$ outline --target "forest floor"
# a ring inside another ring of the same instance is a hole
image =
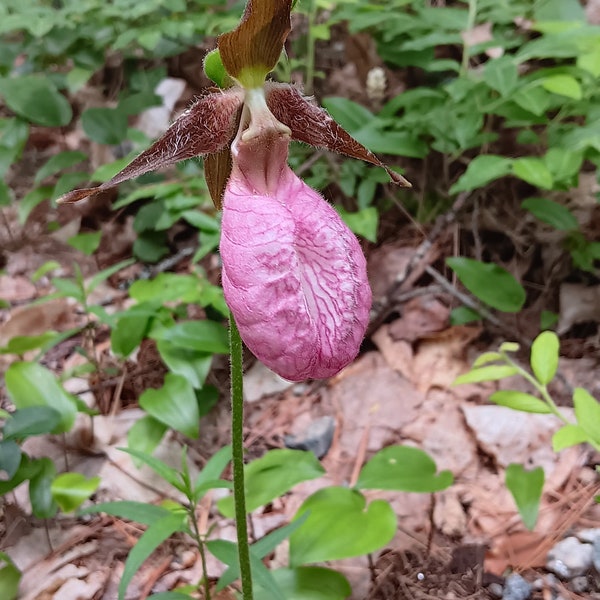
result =
[[[255,539],[288,522],[304,499],[321,486],[353,484],[364,461],[387,444],[418,445],[434,458],[439,468],[452,471],[456,484],[438,494],[369,493],[390,501],[399,519],[398,533],[385,550],[373,557],[340,561],[335,564],[351,580],[354,600],[490,599],[490,583],[501,583],[506,572],[515,571],[536,584],[532,597],[537,600],[590,598],[600,593],[599,576],[589,572],[587,592],[580,594],[545,570],[548,551],[565,536],[588,528],[600,528],[600,506],[593,501],[600,488],[594,465],[599,457],[581,445],[554,454],[550,439],[561,423],[554,416],[520,413],[488,403],[489,394],[498,389],[527,389],[518,377],[495,383],[452,386],[456,376],[467,371],[477,355],[528,335],[539,308],[472,326],[448,326],[450,310],[462,302],[451,286],[440,286],[427,271],[461,244],[461,234],[484,222],[483,207],[476,219],[470,211],[450,210],[432,226],[420,227],[401,212],[383,225],[387,234],[379,245],[366,247],[374,298],[383,308],[356,361],[331,380],[290,385],[248,357],[246,377],[246,443],[250,457],[258,457],[267,449],[284,447],[284,435],[302,435],[312,421],[327,415],[336,421],[333,442],[322,462],[326,476],[303,484],[250,518]],[[52,291],[47,277],[32,283],[32,274],[49,259],[59,262],[66,277],[77,262],[86,278],[130,254],[135,235],[129,218],[111,214],[105,206],[51,208],[46,202],[35,209],[25,227],[19,226],[15,209],[2,209],[4,223],[0,223],[1,296],[9,305],[0,309],[0,347],[13,337],[70,329],[85,318],[68,299],[36,303]],[[148,468],[138,469],[119,448],[127,445],[126,432],[144,412],[135,403],[143,389],[160,386],[165,370],[152,341],[145,341],[134,359],[120,365],[111,355],[108,332],[100,328],[93,333],[96,356],[106,373],[98,380],[75,378],[65,381],[66,388],[102,408],[91,429],[89,417],[81,417],[68,435],[31,438],[24,447],[32,456],[50,456],[59,467],[102,478],[94,502],[124,499],[155,503],[173,494]],[[0,548],[8,553],[24,573],[21,600],[115,599],[125,559],[143,530],[138,525],[108,516],[78,518],[62,515],[45,523],[31,517],[26,489],[20,488],[1,500]],[[568,414],[572,388],[583,387],[600,398],[598,325],[592,318],[585,327],[569,325],[583,287],[570,289],[569,313],[560,314],[565,331],[559,368],[561,378],[550,390]],[[134,578],[126,598],[144,599],[151,593],[198,581],[202,573],[199,556],[190,540],[177,535],[156,551]],[[202,422],[200,440],[190,443],[190,461],[198,470],[214,452],[229,442],[228,367],[225,361],[216,361],[209,380],[221,390],[220,402]],[[546,482],[535,531],[525,529],[505,482],[505,469],[511,463],[544,467]],[[28,176],[53,153],[55,142],[40,134],[32,139],[10,182],[19,198],[29,186]],[[123,284],[139,276],[143,266],[137,264],[98,287],[93,299],[109,310],[120,310],[128,297]],[[76,348],[84,343],[80,334],[57,345],[42,362],[59,374],[82,363]],[[213,538],[235,539],[235,527],[214,508],[217,494],[207,495],[198,518],[202,531],[211,526]],[[369,63],[355,65],[354,78],[341,69],[320,92],[361,99],[361,73],[377,65]],[[68,238],[96,223],[105,231],[99,253],[88,259],[65,243]],[[164,440],[156,454],[168,463],[179,464],[181,440],[173,433]],[[499,240],[481,225],[479,241],[493,257]],[[214,558],[208,564],[209,577],[217,579],[224,569]],[[285,565],[285,548],[268,559],[269,566]],[[172,269],[183,274],[190,267],[185,255]],[[16,357],[0,355],[0,372]],[[526,347],[516,356],[526,366],[529,352]],[[218,281],[215,256],[206,262]],[[65,145],[78,149],[77,135],[73,134]],[[57,221],[61,228],[48,234],[48,223]],[[7,406],[6,394],[0,389],[0,406]],[[215,598],[234,598],[231,590]]]

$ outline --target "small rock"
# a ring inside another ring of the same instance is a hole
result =
[[[503,594],[503,586],[499,583],[492,583],[487,587],[488,591],[493,597],[498,598],[502,598]]]
[[[311,422],[301,436],[288,435],[284,436],[284,442],[287,448],[312,451],[318,458],[322,458],[328,451],[331,445],[335,428],[335,419],[330,416],[325,416]]]
[[[507,577],[501,600],[526,600],[530,597],[532,589],[530,584],[522,577],[518,574],[514,573]]]
[[[589,587],[589,583],[587,577],[583,576],[578,576],[573,578],[571,582],[571,587],[574,592],[578,594],[581,594],[588,591]]]
[[[571,579],[586,572],[591,567],[594,551],[592,545],[581,543],[576,537],[570,536],[557,543],[548,554],[546,568],[560,577],[564,579]]]
[[[593,544],[596,539],[600,539],[600,528],[591,528],[585,529],[580,531],[575,534],[576,536],[581,542]]]

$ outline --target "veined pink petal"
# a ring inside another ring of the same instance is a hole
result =
[[[287,164],[289,136],[279,132],[272,131],[248,140],[237,138],[233,146],[233,170],[224,194],[221,246],[223,288],[227,302],[235,318],[243,340],[252,352],[269,367],[287,380],[331,377],[354,359],[358,352],[368,321],[371,297],[366,270],[366,261],[356,238],[329,204],[293,173]]]

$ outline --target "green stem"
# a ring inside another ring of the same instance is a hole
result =
[[[477,11],[477,0],[468,0],[468,12],[467,33],[474,28],[476,19]],[[461,68],[461,75],[465,76],[468,70],[469,62],[469,47],[467,43],[463,43],[463,48]]]
[[[233,485],[235,509],[235,516],[238,546],[238,553],[243,600],[252,600],[253,596],[246,512],[245,497],[244,468],[243,423],[243,381],[242,358],[242,341],[233,316],[230,314],[230,340],[231,374],[232,430],[232,451]]]
[[[196,542],[200,553],[203,575],[204,596],[206,600],[211,600],[210,583],[208,576],[207,568],[206,555],[203,536],[200,533],[198,526],[196,513],[197,511],[197,504],[195,501],[191,503],[189,511],[189,516],[191,520],[193,528],[192,536]]]

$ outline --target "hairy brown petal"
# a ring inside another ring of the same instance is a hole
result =
[[[98,187],[75,190],[64,195],[57,201],[61,203],[73,203],[88,197],[92,197],[105,190],[112,188],[125,181],[191,157],[219,152],[231,142],[237,130],[240,112],[243,101],[243,89],[234,88],[224,92],[212,93],[200,99],[181,115],[169,128],[164,135],[138,156],[126,167],[111,179]]]
[[[223,201],[223,196],[232,168],[232,159],[230,147],[226,147],[218,153],[206,155],[204,161],[204,173],[210,195],[217,210],[221,210]]]
[[[218,45],[222,61],[228,73],[246,87],[258,87],[262,85],[264,78],[276,65],[282,52],[284,43],[291,28],[290,14],[291,10],[291,0],[248,0],[241,22],[236,29],[219,37]]]
[[[274,116],[291,129],[292,139],[368,162],[385,169],[393,182],[405,187],[413,187],[402,175],[391,170],[371,152],[356,140],[338,124],[331,117],[325,110],[313,104],[296,88],[287,84],[267,83],[265,87],[267,104]]]

